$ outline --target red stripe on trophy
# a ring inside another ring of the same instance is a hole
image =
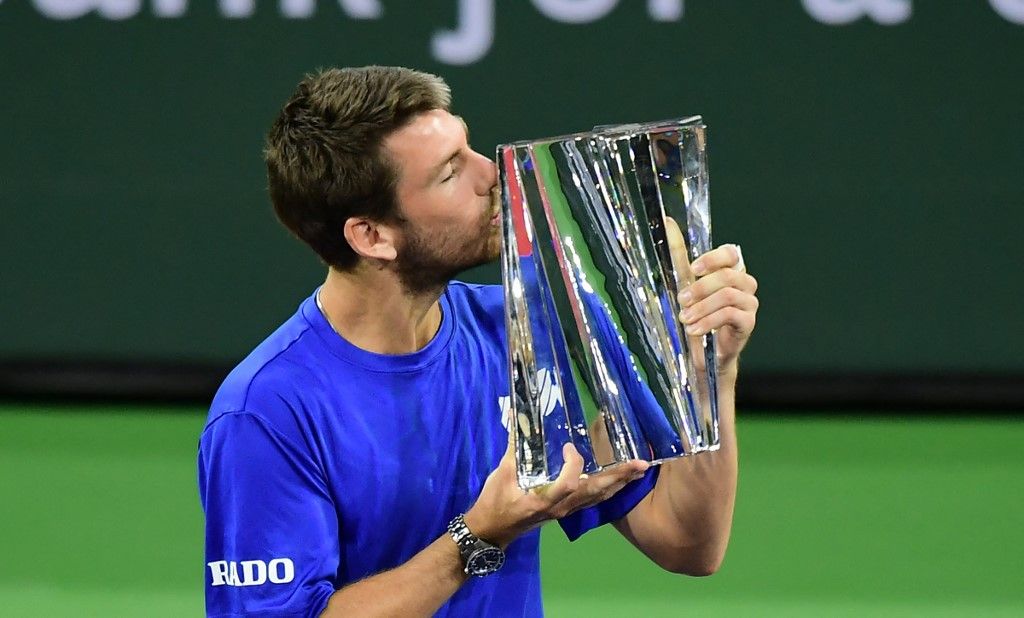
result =
[[[525,202],[521,188],[521,178],[515,155],[515,149],[511,147],[502,148],[502,164],[504,165],[508,196],[509,201],[513,227],[516,239],[518,255],[522,257],[528,257],[532,255],[531,233],[530,235],[526,223]]]

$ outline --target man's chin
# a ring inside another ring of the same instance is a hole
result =
[[[481,254],[476,260],[468,260],[462,265],[456,274],[456,276],[473,269],[489,265],[497,261],[500,255],[500,250],[496,247],[492,252],[489,247],[488,252]]]
[[[475,269],[485,267],[492,264],[497,261],[500,256],[500,244],[495,242],[492,246],[489,242],[487,248],[473,260],[468,260],[461,264],[459,269],[449,279],[455,279],[462,275]],[[472,279],[482,278],[474,275]]]
[[[484,263],[491,263],[496,261],[499,259],[501,252],[501,246],[500,235],[496,234],[487,239],[487,249],[485,254]]]
[[[467,260],[467,264],[463,270],[466,270],[494,262],[500,257],[501,241],[500,228],[490,227],[482,235],[482,246],[478,245],[479,249],[475,259]]]
[[[471,243],[466,243],[461,250],[450,251],[444,256],[425,250],[425,243],[419,240],[410,243],[405,249],[405,253],[395,264],[396,271],[406,290],[412,293],[431,293],[441,290],[451,280],[466,272],[495,262],[500,256],[501,241],[500,228],[488,226],[477,240]]]

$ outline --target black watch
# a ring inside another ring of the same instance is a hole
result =
[[[503,565],[505,561],[505,554],[502,549],[477,537],[470,531],[465,522],[464,515],[460,514],[449,523],[447,530],[458,547],[464,567],[464,573],[473,576],[486,576],[498,571]]]

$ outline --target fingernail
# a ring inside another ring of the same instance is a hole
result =
[[[693,309],[691,308],[683,311],[681,315],[682,321],[688,323],[692,320],[693,316]]]
[[[703,262],[699,261],[693,263],[691,267],[692,272],[697,275],[701,275],[706,271],[706,267]]]
[[[703,333],[701,329],[697,324],[693,324],[685,327],[686,332],[691,335],[699,335]]]
[[[692,294],[688,288],[685,288],[679,295],[680,302],[684,305],[688,305],[692,300]]]
[[[737,257],[737,261],[733,268],[737,270],[741,271],[745,270],[745,265],[742,250],[740,245],[736,244],[735,243],[734,247]]]

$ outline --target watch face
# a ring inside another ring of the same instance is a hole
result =
[[[467,560],[466,565],[466,572],[471,575],[476,576],[484,576],[495,572],[501,568],[505,560],[505,556],[503,551],[496,547],[488,547],[474,551]]]

